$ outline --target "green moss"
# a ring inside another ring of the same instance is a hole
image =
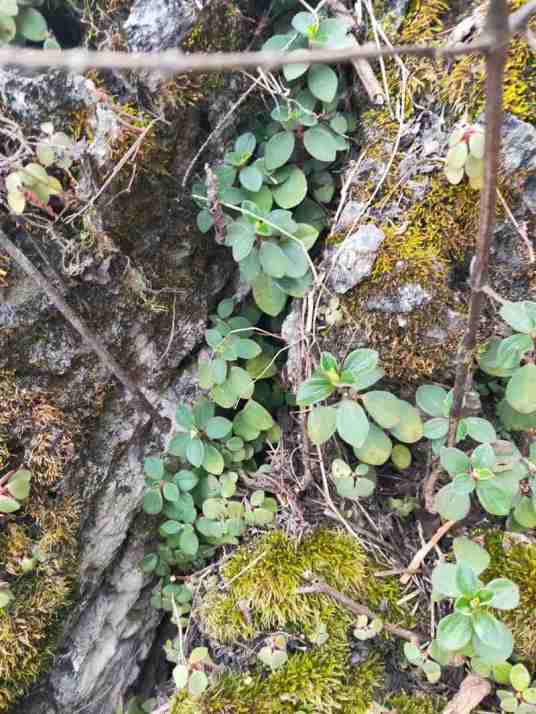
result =
[[[29,499],[21,510],[2,519],[3,529],[0,534],[0,558],[3,579],[7,579],[15,597],[8,607],[0,610],[0,712],[5,712],[47,668],[54,654],[64,612],[71,602],[77,571],[77,533],[79,522],[79,507],[76,500],[52,496],[52,488],[61,480],[68,455],[74,447],[76,427],[51,401],[50,396],[40,390],[20,389],[13,374],[2,372],[0,376],[0,402],[2,406],[0,417],[0,452],[3,456],[2,467],[8,469],[17,465],[16,457],[11,455],[8,446],[16,442],[16,434],[32,423],[36,427],[31,454],[27,465],[33,475]],[[33,572],[24,574],[21,567],[22,558],[31,556],[35,545],[46,558]],[[52,445],[60,432],[62,436],[56,446]]]
[[[412,695],[405,693],[389,696],[384,704],[394,710],[398,714],[440,714],[443,710],[446,703],[439,697],[428,695]]]
[[[501,615],[514,634],[515,652],[521,658],[531,662],[536,661],[536,545],[530,543],[518,542],[515,537],[503,532],[494,532],[487,535],[485,545],[492,558],[490,567],[485,571],[486,579],[490,580],[496,577],[507,577],[518,585],[520,592],[520,604],[514,611],[504,611]]]
[[[319,529],[306,536],[299,542],[294,541],[281,531],[271,533],[252,545],[242,547],[222,569],[223,579],[229,583],[224,592],[208,592],[197,613],[203,628],[209,636],[221,642],[232,642],[239,638],[248,639],[258,632],[290,629],[306,635],[315,630],[320,621],[336,623],[341,611],[330,597],[315,595],[301,595],[296,590],[305,583],[304,574],[310,573],[322,579],[336,589],[376,607],[386,604],[395,618],[407,618],[407,614],[395,604],[401,595],[398,583],[393,579],[376,579],[371,575],[375,564],[368,560],[359,544],[347,535],[331,529]]]

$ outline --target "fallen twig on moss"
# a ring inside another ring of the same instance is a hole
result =
[[[456,521],[448,521],[439,528],[428,542],[416,553],[405,572],[400,579],[402,584],[407,584],[413,575],[415,575],[421,567],[422,563],[428,554],[448,531],[452,528]]]
[[[443,714],[469,714],[491,691],[491,684],[488,680],[474,674],[468,674],[462,682],[458,692],[443,711]]]
[[[424,642],[426,638],[421,634],[384,621],[380,616],[372,611],[367,607],[358,603],[352,599],[336,590],[324,582],[316,580],[312,584],[298,588],[297,592],[300,594],[325,594],[329,596],[352,612],[357,615],[365,615],[370,618],[374,619],[378,618],[382,620],[383,627],[386,631],[410,642],[417,644]]]

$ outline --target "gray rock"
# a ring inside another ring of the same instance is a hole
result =
[[[536,170],[536,128],[530,124],[522,121],[510,114],[505,114],[502,129],[502,156],[504,168],[507,174],[520,170],[525,170],[532,171]]]
[[[29,75],[13,69],[0,69],[0,99],[9,109],[11,114],[22,123],[31,127],[37,131],[41,123],[52,121],[57,129],[64,129],[67,114],[94,106],[97,100],[96,89],[92,81],[82,76],[57,70],[37,74]]]
[[[360,283],[371,273],[379,247],[385,238],[384,233],[373,224],[363,226],[346,238],[341,246],[334,246],[330,248],[325,262],[328,273],[327,286],[337,294],[344,294]]]
[[[333,232],[335,232],[349,228],[360,218],[365,208],[365,204],[354,200],[350,200],[345,205]]]
[[[195,2],[191,0],[135,0],[128,18],[123,27],[127,36],[128,46],[131,51],[148,52],[177,48],[193,26],[199,15],[200,10],[209,4],[210,0],[199,0]]]
[[[367,309],[377,311],[388,313],[409,313],[417,308],[427,304],[431,301],[432,296],[417,283],[409,283],[402,286],[392,293],[369,298],[366,304]]]
[[[523,189],[522,198],[523,203],[528,209],[531,213],[536,214],[536,176],[534,175],[528,177],[525,182]]]

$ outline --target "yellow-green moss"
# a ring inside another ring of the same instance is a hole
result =
[[[33,474],[29,499],[19,512],[4,516],[0,536],[0,564],[15,597],[8,607],[0,610],[0,712],[5,712],[16,699],[21,696],[46,668],[52,658],[62,615],[70,601],[76,576],[77,532],[79,521],[79,506],[75,500],[52,495],[51,489],[61,480],[65,463],[72,457],[76,427],[50,400],[49,396],[40,390],[18,389],[14,374],[2,372],[0,376],[0,402],[2,406],[0,417],[0,439],[1,469],[8,469],[16,465],[16,457],[9,452],[8,438],[30,426],[36,431],[32,441],[31,457],[26,464]],[[45,559],[33,572],[24,574],[21,567],[22,558],[31,556],[33,547],[38,547]]]
[[[440,714],[443,710],[446,702],[438,697],[430,695],[410,695],[405,693],[389,696],[384,704],[398,714]]]
[[[250,638],[259,632],[288,629],[307,635],[314,631],[320,622],[330,622],[333,630],[342,611],[330,597],[314,595],[301,595],[296,590],[305,583],[304,574],[310,573],[321,578],[334,588],[367,603],[373,608],[386,604],[395,619],[411,619],[395,604],[401,595],[398,583],[393,579],[375,579],[372,575],[375,566],[365,555],[360,545],[348,535],[329,529],[318,529],[297,543],[280,530],[271,533],[251,545],[242,547],[222,569],[222,574],[228,585],[223,592],[215,591],[207,593],[197,613],[203,628],[209,636],[221,642],[232,642],[239,638]]]
[[[487,580],[497,577],[507,577],[513,581],[519,586],[520,594],[520,604],[515,610],[502,612],[501,615],[514,634],[515,652],[521,658],[531,662],[536,661],[536,545],[528,543],[518,542],[511,536],[502,532],[494,532],[486,536],[486,547],[492,557],[491,564],[485,573]]]
[[[373,699],[374,693],[382,683],[383,668],[378,657],[371,656],[365,663],[353,668],[346,657],[333,650],[328,641],[325,645],[313,649],[307,652],[294,654],[283,668],[266,676],[259,674],[253,676],[235,675],[226,675],[207,694],[197,701],[180,692],[172,703],[171,714],[295,714],[299,712],[306,714],[365,714]]]

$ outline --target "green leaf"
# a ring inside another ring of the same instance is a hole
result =
[[[470,152],[475,158],[480,159],[484,158],[485,148],[485,136],[483,131],[478,130],[472,133],[469,138],[469,148]]]
[[[190,695],[194,698],[200,697],[203,692],[208,688],[209,683],[207,675],[203,671],[197,670],[190,674],[188,682],[188,691]]]
[[[171,502],[175,502],[179,500],[180,494],[178,486],[174,483],[168,482],[164,482],[162,492],[165,500]]]
[[[500,487],[496,478],[495,479],[482,481],[477,482],[476,489],[477,495],[480,502],[484,509],[490,514],[500,516],[504,516],[508,515],[512,507],[512,496]]]
[[[440,622],[437,629],[437,638],[439,646],[445,650],[453,652],[462,649],[470,642],[472,634],[470,619],[459,613],[456,612],[443,618]]]
[[[485,611],[476,611],[473,615],[472,620],[475,633],[484,646],[497,650],[504,654],[503,659],[506,660],[511,656],[513,649],[513,638],[511,633],[507,627],[493,616]]]
[[[534,348],[534,344],[533,340],[529,335],[521,334],[517,334],[501,340],[498,346],[497,355],[497,359],[500,364],[512,364],[517,367],[525,354]]]
[[[467,432],[470,437],[476,441],[483,443],[490,443],[497,440],[497,436],[494,428],[490,422],[484,419],[476,417],[465,417],[464,422],[467,428]]]
[[[315,126],[305,131],[303,137],[304,145],[308,153],[316,159],[325,162],[332,162],[336,159],[337,149],[337,145],[332,134],[324,128],[320,126]]]
[[[369,433],[370,426],[366,414],[360,405],[351,400],[343,399],[337,406],[336,424],[338,433],[344,441],[356,448],[363,446]]]
[[[16,25],[18,34],[22,35],[24,38],[33,42],[41,42],[46,39],[48,33],[48,29],[46,21],[42,14],[33,8],[30,7],[26,8],[19,8],[19,12],[17,16]]]
[[[287,295],[270,276],[264,273],[260,273],[252,282],[252,288],[255,301],[259,308],[267,314],[274,317],[280,314],[283,310],[287,301]]]
[[[530,686],[531,678],[530,673],[523,664],[519,663],[512,667],[510,674],[510,681],[514,689],[521,692],[526,689]]]
[[[205,452],[205,448],[203,442],[197,438],[192,438],[189,443],[186,450],[186,458],[193,466],[198,467],[203,463],[204,456]]]
[[[182,529],[182,524],[177,521],[173,520],[168,520],[163,523],[160,527],[160,532],[163,537],[167,537],[175,535],[179,533]]]
[[[416,396],[416,403],[419,408],[432,417],[445,417],[444,407],[447,394],[446,390],[437,385],[423,385],[417,389]]]
[[[176,484],[182,492],[187,492],[192,490],[196,486],[199,481],[199,477],[193,472],[185,469],[183,469],[178,472],[174,475],[174,480]]]
[[[474,572],[470,565],[463,561],[456,564],[456,585],[461,593],[466,596],[472,596],[478,588],[478,581]]]
[[[298,12],[292,19],[292,27],[305,37],[310,38],[314,35],[318,28],[317,18],[311,13],[305,12]]]
[[[214,220],[211,214],[207,209],[202,209],[197,215],[196,223],[200,231],[204,234],[208,232],[212,228],[214,224]]]
[[[0,513],[12,513],[16,511],[20,508],[21,504],[16,500],[10,497],[4,495],[0,495]]]
[[[534,323],[523,302],[516,303],[514,302],[505,302],[500,308],[499,313],[504,321],[512,327],[515,331],[522,333],[530,333],[534,328]]]
[[[216,475],[223,473],[224,467],[224,460],[220,452],[215,447],[210,444],[206,444],[204,447],[204,457],[202,463],[203,468],[209,473]]]
[[[295,137],[293,132],[286,131],[275,134],[266,144],[264,157],[266,169],[272,171],[286,164],[289,160],[295,148]]]
[[[232,247],[233,259],[237,262],[244,261],[250,254],[255,242],[256,238],[255,232],[251,226],[246,226],[246,224],[235,221],[228,229],[227,238]]]
[[[449,149],[446,158],[447,167],[451,169],[462,169],[468,156],[468,148],[466,142],[462,141]]]
[[[402,403],[399,399],[390,393],[385,391],[371,391],[363,395],[362,400],[365,408],[373,419],[383,428],[391,429],[399,423],[401,418],[400,406]]]
[[[9,15],[2,12],[0,15],[0,46],[7,45],[16,37],[17,28],[14,19]],[[7,194],[8,196],[13,194],[21,196],[24,201],[24,195],[17,190]],[[18,213],[23,211],[15,211]]]
[[[307,427],[309,436],[313,444],[320,445],[326,442],[334,433],[336,429],[337,410],[332,407],[325,407],[321,406],[311,410],[308,418]]]
[[[332,102],[336,95],[338,87],[338,78],[336,73],[330,66],[319,64],[311,67],[308,72],[307,77],[307,84],[310,91],[315,97],[326,103]]]
[[[30,490],[30,481],[32,476],[31,472],[25,469],[19,469],[9,480],[6,487],[11,496],[19,501],[23,501],[28,497]]]
[[[460,494],[455,491],[452,483],[446,485],[437,492],[434,502],[435,508],[445,520],[451,520],[456,521],[461,520],[467,516],[470,510],[471,503],[470,498],[467,494]]]
[[[176,420],[179,425],[188,431],[192,430],[195,426],[194,421],[192,410],[188,407],[184,405],[179,405],[176,410]]]
[[[242,154],[247,154],[252,155],[255,149],[256,145],[256,139],[253,133],[248,132],[239,136],[236,140],[234,145],[234,149],[237,153]]]
[[[261,265],[265,273],[275,278],[280,278],[285,276],[288,268],[288,261],[285,254],[275,242],[267,241],[263,241],[260,248],[259,256]]]
[[[156,515],[162,512],[163,506],[163,499],[159,487],[147,489],[145,492],[143,499],[143,510],[150,515]]]
[[[309,269],[309,262],[307,258],[307,253],[305,247],[301,242],[290,240],[284,240],[280,242],[280,247],[287,259],[286,274],[288,277],[297,278],[303,277]]]
[[[440,452],[440,462],[442,467],[453,477],[459,473],[468,473],[471,469],[471,462],[465,453],[460,450],[453,447],[443,447]]]
[[[233,408],[239,397],[236,394],[228,379],[223,385],[217,385],[212,389],[211,394],[212,399],[220,406],[227,409]]]
[[[524,528],[536,528],[536,511],[533,503],[531,499],[525,496],[523,496],[515,508],[513,514],[515,521],[520,524]]]
[[[268,411],[261,405],[253,400],[249,400],[242,411],[243,416],[247,424],[252,425],[250,426],[261,431],[269,430],[274,424],[274,420]]]
[[[335,390],[335,388],[328,378],[322,377],[312,377],[301,384],[298,390],[296,401],[298,405],[303,407],[312,405],[329,397]]]
[[[448,434],[449,426],[449,422],[447,418],[441,417],[435,417],[425,422],[424,427],[424,436],[429,439],[440,439]]]
[[[207,436],[211,439],[221,439],[226,437],[232,430],[232,422],[224,417],[213,417],[208,420],[205,429]]]
[[[519,589],[517,585],[511,581],[505,578],[497,578],[486,584],[486,590],[493,591],[493,597],[488,604],[491,607],[502,610],[511,610],[516,608],[519,604],[520,598]]]
[[[197,536],[194,531],[193,527],[190,525],[182,529],[179,540],[179,549],[185,554],[192,557],[197,554],[199,547],[199,541]]]
[[[188,682],[189,674],[189,669],[187,665],[181,664],[177,664],[173,670],[173,677],[175,685],[179,690],[185,688]]]
[[[283,183],[276,186],[272,191],[274,199],[278,206],[284,209],[288,209],[293,208],[302,202],[307,193],[307,180],[302,170],[296,166],[292,166],[288,177]]]
[[[230,388],[237,398],[248,399],[252,396],[254,389],[254,383],[249,374],[244,368],[232,366],[229,372],[228,383]]]
[[[378,466],[384,464],[390,457],[392,450],[392,443],[383,430],[379,428],[376,424],[370,422],[368,433],[362,447],[354,447],[354,452],[357,458],[364,463],[371,465]]]
[[[194,405],[192,410],[195,424],[198,429],[205,430],[208,422],[214,416],[215,410],[215,404],[206,398],[200,398]]]
[[[158,564],[158,556],[154,553],[150,553],[143,558],[141,562],[141,568],[143,572],[148,574],[153,572],[156,568]]]
[[[536,410],[536,365],[532,364],[527,364],[515,371],[507,385],[506,394],[506,399],[513,409],[523,414],[527,414]]]
[[[384,370],[380,368],[374,368],[365,372],[354,373],[351,369],[350,372],[355,376],[352,385],[355,390],[359,392],[364,390],[371,386],[384,377]]]
[[[361,373],[369,372],[377,367],[379,359],[379,353],[375,350],[364,348],[360,348],[353,351],[349,354],[344,362],[343,367],[346,370],[350,370],[356,377]]]
[[[263,183],[263,175],[255,164],[242,168],[239,174],[239,180],[242,186],[247,190],[253,192],[259,192]]]
[[[458,563],[465,563],[471,567],[477,577],[490,565],[490,556],[484,548],[467,537],[463,536],[454,539],[453,544],[453,549]]]
[[[491,470],[496,467],[497,462],[494,450],[493,449],[490,444],[482,444],[474,449],[470,458],[472,464],[475,469],[486,470]]]
[[[174,436],[170,442],[168,449],[169,454],[180,457],[185,459],[186,449],[190,441],[190,437],[188,433],[180,432]]]
[[[418,410],[406,401],[402,400],[398,400],[398,413],[400,418],[400,422],[390,430],[393,436],[400,441],[406,443],[415,443],[421,439],[423,435],[423,425]]]
[[[452,563],[443,563],[438,564],[434,569],[432,573],[432,584],[433,592],[446,597],[453,598],[459,597],[461,593],[458,587],[456,575],[457,571],[457,566]]]
[[[254,204],[259,212],[267,213],[271,210],[273,203],[273,196],[271,190],[264,184],[259,191],[255,192],[248,191],[247,194],[248,200]]]
[[[309,69],[310,63],[295,63],[293,64],[289,64],[283,65],[282,70],[286,80],[290,82],[302,76]]]

